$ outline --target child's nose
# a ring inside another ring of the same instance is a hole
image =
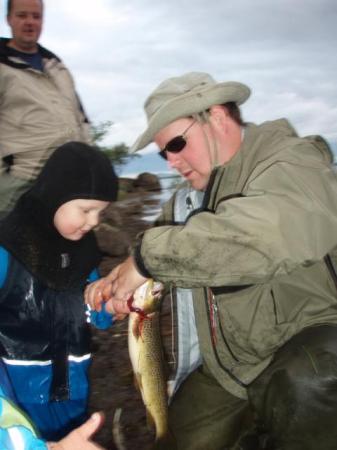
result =
[[[87,222],[90,227],[92,228],[99,224],[99,218],[98,214],[91,214],[88,218]]]

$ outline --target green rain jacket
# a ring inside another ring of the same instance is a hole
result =
[[[185,288],[193,288],[194,309],[201,353],[204,363],[223,387],[235,395],[246,399],[246,387],[271,361],[276,350],[302,329],[320,324],[337,323],[337,292],[333,250],[337,243],[337,177],[332,166],[332,155],[325,141],[317,135],[300,139],[285,118],[257,126],[253,124],[247,125],[241,147],[231,161],[213,171],[206,191],[202,208],[188,218],[185,224],[172,224],[173,198],[165,206],[157,226],[144,232],[140,245],[135,249],[135,258],[140,270],[149,274],[158,281]]]

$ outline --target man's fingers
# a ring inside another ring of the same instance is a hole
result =
[[[116,314],[115,317],[116,320],[122,320],[126,318],[127,316],[127,314]]]
[[[110,299],[113,296],[112,285],[110,281],[110,280],[103,285],[105,286],[102,286],[101,295],[102,295],[102,299],[106,301]]]
[[[124,319],[126,315],[130,313],[130,310],[127,301],[123,301],[117,300],[113,298],[110,298],[105,304],[106,311],[114,315],[114,316],[116,320],[120,320]]]

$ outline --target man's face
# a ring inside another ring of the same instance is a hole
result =
[[[154,137],[154,141],[159,147],[162,150],[168,149],[168,151],[160,152],[167,160],[170,166],[179,172],[191,185],[194,189],[202,191],[206,189],[212,171],[216,166],[226,164],[240,149],[242,138],[241,126],[232,119],[227,109],[219,105],[215,105],[210,108],[207,122],[202,123],[191,118],[182,118],[175,121],[168,125],[157,133]]]
[[[166,152],[166,157],[169,165],[180,173],[191,185],[194,189],[203,190],[206,188],[212,169],[212,159],[205,135],[205,125],[198,122],[193,123],[193,118],[183,118],[175,121],[170,124],[157,133],[154,140],[160,149],[164,149],[169,142],[178,136],[181,136],[189,125],[192,125],[185,135],[186,144],[182,150],[178,153]]]
[[[37,49],[37,42],[41,33],[42,28],[43,12],[42,5],[40,0],[13,0],[11,11],[7,18],[8,23],[12,31],[12,38],[10,45],[17,50],[29,53],[34,53]]]

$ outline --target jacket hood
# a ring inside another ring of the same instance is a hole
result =
[[[100,256],[93,230],[87,233],[80,241],[71,241],[62,237],[55,228],[53,221],[55,213],[62,204],[74,199],[91,199],[107,201],[112,201],[116,199],[118,186],[118,181],[110,161],[104,153],[86,144],[75,142],[70,142],[58,148],[50,157],[31,189],[21,196],[12,212],[0,223],[0,243],[35,276],[51,288],[60,290],[67,289],[77,286],[79,282],[87,277],[100,261]]]
[[[264,122],[264,123],[258,126],[259,130],[264,134],[270,136],[279,136],[280,139],[289,138],[297,138],[299,137],[294,127],[290,123],[286,118],[282,118],[277,120]],[[299,138],[310,142],[314,147],[317,152],[316,156],[320,157],[325,162],[330,165],[334,160],[334,156],[332,151],[328,143],[322,136],[318,135],[309,135]]]

